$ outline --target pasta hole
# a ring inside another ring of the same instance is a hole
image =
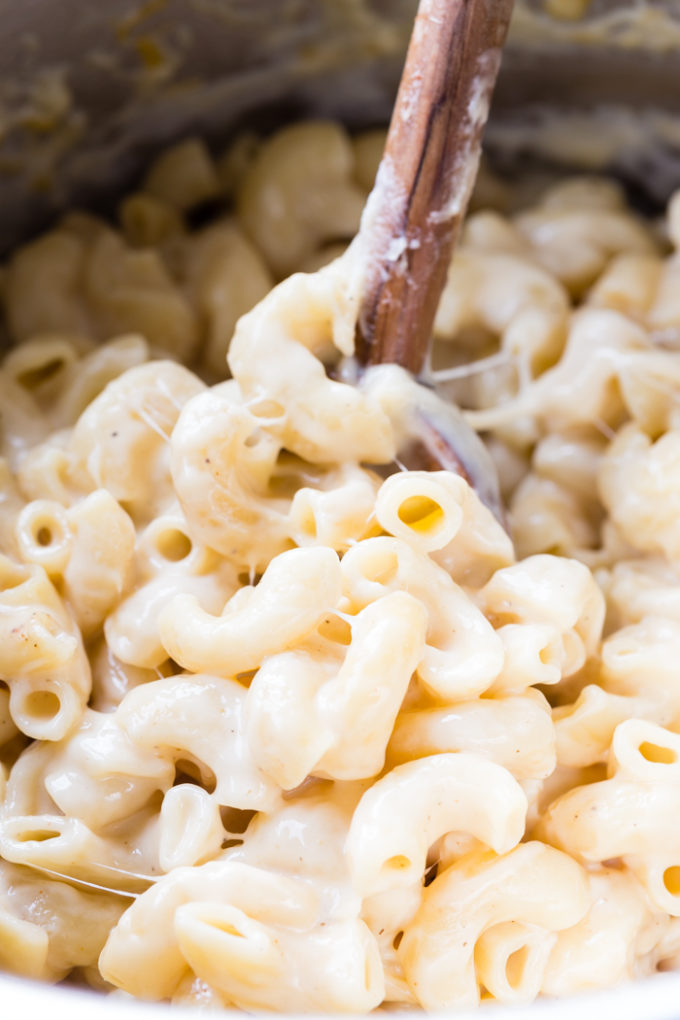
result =
[[[159,534],[156,540],[156,547],[160,555],[169,562],[179,562],[189,556],[192,550],[192,543],[189,537],[183,532],[178,529],[167,529]]]
[[[160,790],[155,790],[146,802],[146,809],[151,813],[159,813],[161,809],[164,797],[164,793]]]
[[[436,501],[421,495],[416,495],[404,500],[399,507],[398,516],[402,523],[418,534],[429,534],[439,529],[444,521],[445,515],[443,509]]]
[[[216,920],[211,920],[211,927],[228,935],[239,938],[245,938],[244,933],[240,932],[234,925],[225,920],[224,921]]]
[[[168,658],[157,668],[162,677],[168,677],[179,674],[184,672],[184,670],[173,658]]]
[[[240,809],[228,807],[220,807],[220,814],[223,826],[231,835],[244,834],[256,812],[250,809]]]
[[[539,658],[540,662],[544,665],[552,665],[555,659],[551,645],[547,645],[539,650]]]
[[[40,829],[32,830],[28,830],[22,831],[15,836],[16,841],[22,843],[32,842],[43,843],[53,839],[59,838],[62,834],[58,831],[53,831],[46,829]]]
[[[506,976],[508,984],[512,989],[517,989],[521,986],[529,957],[529,951],[527,946],[522,946],[509,955],[506,962]]]
[[[301,476],[291,473],[273,474],[269,481],[268,488],[268,494],[273,498],[277,498],[292,499],[301,486]]]
[[[61,703],[59,698],[54,692],[45,690],[39,690],[29,693],[24,700],[23,707],[24,712],[34,720],[38,720],[43,722],[47,722],[55,718],[58,714],[61,708]]]
[[[248,572],[243,571],[237,576],[238,581],[241,586],[256,586],[262,578],[262,575],[254,571]]]
[[[236,674],[234,678],[240,684],[245,687],[249,687],[257,672],[257,670],[250,670],[248,671],[244,671]]]
[[[329,614],[323,618],[318,627],[318,631],[319,635],[331,641],[342,645],[347,646],[351,643],[352,634],[350,624],[339,616],[335,614]]]
[[[393,939],[392,945],[395,951],[397,950],[403,938],[404,932],[403,930],[397,932]]]
[[[281,795],[284,800],[296,800],[321,794],[328,794],[332,788],[332,781],[313,776],[308,776],[296,787],[282,791]]]
[[[175,779],[173,785],[176,786],[185,783],[196,785],[201,787],[209,793],[213,793],[217,785],[215,775],[212,769],[203,764],[191,759],[179,758],[175,764]]]
[[[666,868],[663,874],[663,882],[664,886],[670,895],[675,896],[680,896],[680,866],[671,866]]]
[[[322,468],[284,450],[279,455],[268,484],[268,495],[292,499],[301,488],[310,487],[317,487],[325,474]]]
[[[644,759],[652,763],[667,764],[674,764],[677,760],[677,755],[675,751],[669,748],[646,741],[639,745],[638,751]]]
[[[300,526],[301,530],[305,536],[312,539],[317,537],[317,528],[316,519],[312,508],[308,506],[305,509],[300,522]]]
[[[17,382],[27,390],[32,390],[46,382],[64,368],[65,362],[63,358],[53,358],[43,364],[24,371],[17,376]]]
[[[435,861],[427,870],[424,877],[424,886],[426,887],[432,883],[437,876],[438,872],[439,862]]]
[[[243,845],[244,840],[235,838],[233,839],[227,839],[223,840],[221,845],[221,849],[228,849]]]
[[[53,541],[53,534],[51,529],[45,525],[41,525],[38,529],[35,535],[35,539],[38,545],[45,547],[50,545]]]
[[[220,203],[217,199],[209,198],[201,201],[187,210],[186,215],[188,226],[191,231],[197,230],[213,221],[216,217],[222,213],[222,208]],[[157,59],[154,49],[149,53],[154,67]]]
[[[411,866],[411,861],[406,855],[395,855],[387,860],[384,865],[384,869],[387,871],[401,871],[409,869]]]

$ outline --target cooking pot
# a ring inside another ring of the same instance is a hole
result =
[[[89,0],[0,0],[0,246],[3,253],[45,227],[65,206],[110,209],[161,147],[186,134],[199,134],[219,148],[244,124],[264,130],[303,116],[330,116],[355,129],[387,123],[416,7],[414,0],[158,0],[94,3]],[[567,167],[618,174],[634,200],[648,211],[657,209],[680,182],[680,8],[676,0],[518,0],[486,139],[488,157],[510,175],[523,174],[528,167]],[[670,974],[572,1001],[539,1002],[523,1009],[495,1008],[495,1020],[609,1016],[663,1020],[678,1016],[680,976]],[[2,1015],[90,1018],[93,1008],[103,1020],[139,1020],[165,1015],[164,1007],[143,1005],[119,994],[107,999],[64,987],[51,988],[0,974]],[[457,1011],[459,1020],[480,1014]]]

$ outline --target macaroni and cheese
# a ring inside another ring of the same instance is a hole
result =
[[[413,384],[397,366],[377,366],[348,383],[360,284],[355,234],[383,140],[375,132],[352,139],[337,124],[308,121],[263,140],[248,134],[217,160],[196,139],[164,152],[120,209],[118,226],[76,211],[10,257],[0,283],[11,347],[0,370],[0,967],[28,977],[86,984],[109,994],[248,1010],[365,1012],[398,1004],[431,1010],[574,993],[676,967],[680,951],[680,541],[680,195],[661,224],[637,217],[614,182],[578,177],[548,186],[530,209],[515,209],[511,187],[495,182],[498,209],[472,207],[434,327],[433,376],[484,435],[498,469],[512,538],[465,480],[451,473],[402,468],[400,416]],[[207,226],[190,227],[207,201],[222,209]]]

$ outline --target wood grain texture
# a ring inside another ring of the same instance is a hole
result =
[[[379,171],[362,220],[360,234],[365,267],[363,292],[358,322],[357,355],[364,365],[394,362],[419,375],[425,365],[437,306],[445,283],[452,252],[477,171],[484,125],[514,0],[421,0]]]

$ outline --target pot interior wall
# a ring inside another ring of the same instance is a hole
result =
[[[0,252],[44,227],[62,207],[76,205],[106,210],[123,190],[130,187],[156,151],[175,138],[198,132],[217,147],[245,123],[267,130],[281,122],[304,116],[331,116],[359,129],[388,121],[416,5],[415,0],[147,0],[130,5],[91,4],[91,0],[0,0],[3,34],[0,49]],[[674,0],[518,0],[487,138],[488,152],[509,173],[523,172],[529,163],[562,164],[621,174],[658,203],[680,183],[680,12]]]

